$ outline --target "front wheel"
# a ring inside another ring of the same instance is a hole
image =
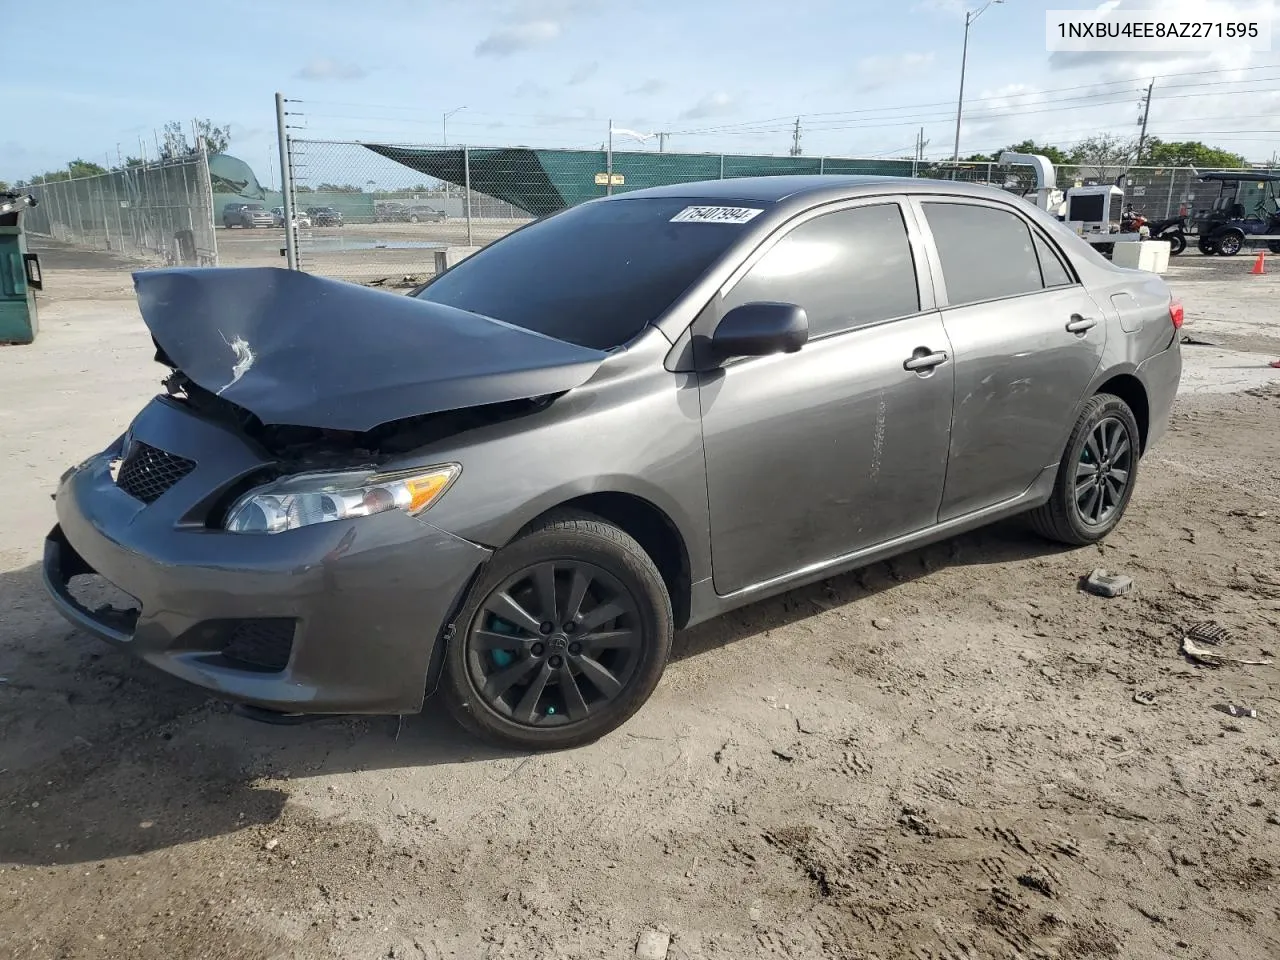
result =
[[[1271,252],[1276,254],[1280,254],[1280,240],[1274,240],[1268,242],[1268,247]]]
[[[1205,237],[1200,237],[1197,242],[1198,248],[1201,254],[1211,256],[1217,252],[1216,246],[1213,241]]]
[[[445,656],[442,693],[451,712],[463,727],[498,745],[524,750],[562,749],[590,743],[621,725],[645,703],[661,678],[673,639],[673,614],[666,586],[651,558],[632,537],[611,524],[588,514],[566,513],[543,521],[497,552],[465,601]]]
[[[1125,401],[1114,395],[1102,393],[1095,396],[1085,405],[1069,438],[1049,501],[1029,514],[1031,522],[1037,532],[1048,539],[1075,546],[1096,543],[1108,535],[1120,521],[1130,500],[1138,472],[1140,452],[1140,432],[1132,410]]]
[[[1170,255],[1175,256],[1180,255],[1186,249],[1187,243],[1186,238],[1184,233],[1179,231],[1168,234],[1162,239],[1167,239],[1170,244]]]
[[[415,224],[419,222],[419,217],[416,215],[411,215],[408,221]]]

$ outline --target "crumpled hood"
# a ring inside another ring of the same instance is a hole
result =
[[[276,268],[172,268],[134,273],[140,311],[164,359],[201,387],[253,413],[261,422],[363,432],[385,423],[420,415],[559,393],[584,384],[595,373],[606,354],[450,307],[300,272]]]

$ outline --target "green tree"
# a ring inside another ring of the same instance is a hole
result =
[[[1135,153],[1135,142],[1131,139],[1112,134],[1099,134],[1081,141],[1070,154],[1069,162],[1078,166],[1081,176],[1099,178],[1109,177],[1113,168],[1126,167],[1131,163]]]
[[[195,121],[197,142],[193,146],[187,139],[187,126],[179,121],[170,121],[163,125],[163,142],[161,148],[162,159],[173,159],[193,155],[199,152],[201,139],[207,152],[213,154],[225,152],[230,143],[230,125],[216,126],[209,119]]]
[[[0,192],[7,192],[11,189],[9,184],[5,180],[0,180]]]
[[[1244,156],[1226,150],[1210,146],[1198,141],[1168,142],[1152,137],[1145,144],[1139,163],[1143,165],[1160,166],[1192,166],[1198,168],[1239,168],[1248,165]]]
[[[349,184],[341,185],[327,182],[319,184],[316,189],[320,192],[345,193],[363,193],[363,188]]]
[[[96,163],[80,159],[76,159],[71,161],[67,164],[71,178],[79,178],[102,175],[108,172],[104,167]]]

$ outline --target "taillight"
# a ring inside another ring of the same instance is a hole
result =
[[[1183,305],[1178,299],[1172,299],[1169,306],[1170,319],[1175,330],[1180,329],[1183,325],[1185,317],[1185,313]]]

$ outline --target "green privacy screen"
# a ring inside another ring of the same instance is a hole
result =
[[[478,149],[423,149],[364,143],[365,148],[423,174],[460,186],[468,184],[474,191],[509,202],[538,218],[606,194],[606,187],[595,184],[595,176],[606,171],[605,151],[539,150],[524,148]],[[836,174],[889,176],[912,176],[912,160],[886,160],[614,151],[612,172],[623,175],[624,185],[613,188],[615,193],[679,183],[726,178],[797,174]]]

